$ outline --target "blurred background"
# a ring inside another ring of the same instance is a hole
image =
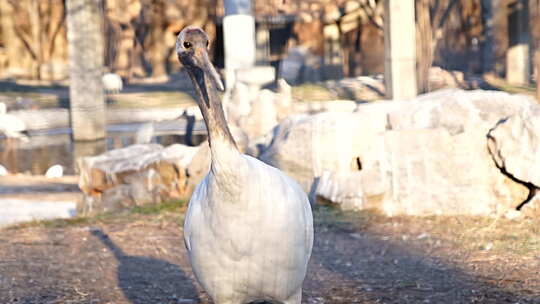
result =
[[[230,123],[245,132],[246,146],[259,144],[255,141],[289,115],[293,114],[355,109],[358,104],[387,99],[408,100],[419,94],[446,88],[497,90],[536,96],[536,80],[540,35],[540,0],[420,0],[416,1],[370,0],[264,0],[198,0],[194,1],[180,0],[0,0],[0,148],[0,163],[4,173],[43,176],[52,167],[61,168],[61,175],[78,176],[77,159],[129,146],[135,143],[155,143],[166,146],[179,142],[194,147],[205,140],[205,127],[197,110],[191,81],[179,63],[175,50],[176,37],[185,26],[194,25],[203,28],[210,37],[209,53],[228,88],[223,97]],[[277,116],[263,107],[255,110],[265,97],[276,100]],[[271,89],[272,94],[262,94],[262,88]]]
[[[178,33],[189,24],[201,27],[210,35],[209,54],[227,88],[220,93],[229,128],[240,150],[284,172],[299,182],[311,201],[316,234],[313,254],[304,288],[304,304],[392,303],[540,303],[540,195],[540,117],[538,77],[540,62],[540,0],[25,0],[0,0],[0,303],[210,303],[193,276],[182,239],[182,222],[192,191],[209,170],[211,156],[192,81],[178,61],[175,46]]]
[[[255,1],[251,4],[256,23],[257,41],[262,47],[257,49],[257,63],[270,63],[277,67],[283,59],[298,53],[314,71],[308,75],[298,75],[294,81],[315,81],[384,73],[384,1],[374,0],[313,0],[307,1],[293,0]],[[415,1],[416,17],[416,44],[418,56],[419,75],[426,73],[424,66],[436,66],[443,69],[475,75],[491,72],[498,76],[504,76],[507,70],[506,55],[514,37],[518,36],[515,23],[525,22],[530,33],[531,63],[537,48],[540,35],[538,0],[518,1],[528,5],[526,12],[514,13],[516,0],[422,0]],[[106,69],[119,75],[128,83],[147,78],[165,80],[180,69],[174,50],[175,38],[181,29],[190,24],[202,27],[211,37],[214,60],[218,67],[224,68],[224,57],[222,27],[224,12],[223,1],[211,0],[184,1],[180,0],[108,0],[100,2],[104,21],[103,36],[105,40],[104,63]],[[48,81],[62,81],[68,78],[68,48],[65,0],[1,0],[0,5],[0,76],[5,79],[26,79]],[[427,91],[425,85],[420,84],[420,91]]]

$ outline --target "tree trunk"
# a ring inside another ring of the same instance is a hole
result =
[[[482,20],[483,32],[482,55],[482,67],[483,73],[488,73],[493,71],[494,63],[495,52],[494,33],[494,9],[499,7],[499,0],[482,0],[481,3]]]
[[[146,49],[149,51],[149,59],[152,69],[152,77],[161,77],[167,74],[166,64],[167,56],[167,48],[164,41],[165,29],[164,20],[163,16],[165,13],[164,7],[165,5],[162,0],[157,0],[151,8],[151,26],[148,37],[148,45]]]
[[[418,67],[417,71],[418,83],[418,89],[419,93],[425,93],[430,90],[429,81],[429,71],[431,67],[433,59],[433,32],[431,23],[430,8],[430,0],[421,0],[416,2],[417,24],[418,41],[417,45],[419,46],[417,60]]]
[[[41,17],[42,19],[42,30],[40,34],[42,38],[42,65],[40,71],[40,78],[48,80],[58,80],[65,79],[67,76],[65,68],[67,64],[67,42],[65,32],[65,10],[64,1],[60,0],[49,0],[48,3],[42,11],[44,12]]]
[[[402,100],[414,98],[417,94],[416,65],[417,61],[415,15],[415,2],[412,0],[384,0],[384,29],[385,51],[385,72],[384,76],[386,95],[389,98],[396,100]]]
[[[511,84],[525,86],[530,84],[530,68],[531,67],[530,52],[529,18],[528,15],[528,0],[520,0],[509,3],[507,7],[508,11],[508,33],[509,47],[506,56],[507,60],[506,65],[506,80]]]
[[[86,141],[99,139],[105,137],[105,112],[104,95],[101,78],[103,70],[104,46],[102,29],[103,23],[102,0],[67,0],[67,18],[69,49],[70,73],[70,115],[73,138],[77,141]]]
[[[537,102],[539,102],[540,104],[540,49],[538,49],[536,53],[535,59],[536,67],[536,83],[537,87],[536,88],[536,92]]]
[[[134,48],[135,36],[135,32],[133,28],[126,26],[124,30],[119,24],[116,30],[119,35],[115,46],[117,48],[116,53],[114,65],[114,69],[117,74],[124,78],[131,78],[132,54]]]
[[[38,0],[30,0],[28,13],[29,12],[31,31],[31,36],[35,52],[36,57],[33,63],[32,74],[32,78],[41,79],[40,74],[40,68],[43,61],[43,53],[44,51],[42,45],[41,32],[42,30],[41,25],[41,21],[40,4]]]

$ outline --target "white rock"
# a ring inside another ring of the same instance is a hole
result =
[[[489,133],[488,138],[489,150],[498,166],[520,181],[540,187],[540,107],[534,111],[513,115],[500,121]]]
[[[481,128],[487,132],[501,119],[517,113],[528,112],[537,106],[535,102],[531,97],[520,95],[512,95],[504,92],[475,90],[476,91],[467,91],[456,89],[446,89],[419,96],[414,100],[397,103],[406,105],[389,112],[388,122],[392,129],[423,128],[430,128],[443,127],[454,133],[462,131],[466,128]]]
[[[382,138],[385,151],[379,154],[379,161],[388,163],[387,171],[389,183],[389,187],[381,201],[380,209],[388,215],[404,214],[420,215],[441,214],[498,215],[516,206],[527,197],[528,189],[503,175],[493,162],[486,148],[485,133],[480,129],[472,130],[453,135],[443,128],[435,129],[418,129],[387,131]]]
[[[248,115],[251,111],[251,102],[250,95],[248,86],[240,82],[237,82],[232,90],[230,97],[226,103],[224,103],[225,110],[227,117],[228,122],[238,125],[240,124],[240,120]]]
[[[81,158],[77,160],[77,166],[80,173],[79,186],[85,195],[85,199],[80,209],[85,213],[118,209],[126,206],[160,202],[175,198],[187,197],[193,189],[189,188],[189,182],[190,176],[187,171],[200,147],[193,147],[177,144],[165,148],[157,144],[147,144],[145,145],[132,145],[122,149],[112,150],[97,156]]]
[[[249,138],[256,138],[264,135],[271,131],[277,124],[277,111],[275,103],[275,93],[269,90],[265,89],[260,92],[257,100],[253,102],[251,110],[248,116],[240,123],[240,127],[245,131]]]
[[[245,84],[250,85],[262,86],[271,83],[275,80],[275,68],[271,66],[253,66],[255,67],[244,68],[240,68],[235,70],[236,81],[241,82]]]
[[[322,110],[328,112],[353,112],[357,109],[358,105],[357,103],[351,100],[335,100],[337,101],[323,102],[322,105]]]
[[[362,176],[360,171],[347,173],[339,172],[324,171],[319,180],[317,186],[316,195],[332,202],[337,202],[343,210],[358,210],[364,208],[364,197],[362,185]]]
[[[286,120],[275,129],[272,144],[260,155],[262,160],[285,171],[300,182],[313,201],[315,194],[330,200],[336,199],[337,203],[354,202],[356,208],[377,208],[389,215],[402,214],[424,215],[433,214],[456,214],[499,215],[515,207],[527,197],[528,189],[504,175],[495,165],[488,152],[486,136],[490,129],[503,117],[512,113],[525,113],[536,107],[529,98],[497,92],[445,90],[422,96],[412,101],[380,102],[360,105],[355,113],[325,113]],[[359,189],[354,189],[353,184],[357,184]]]
[[[506,212],[504,216],[505,216],[506,219],[513,220],[519,219],[523,217],[523,213],[519,211],[515,210],[510,210]]]
[[[282,78],[277,81],[278,90],[275,100],[276,107],[278,114],[278,118],[277,116],[278,122],[282,120],[292,113],[293,107],[292,87]]]
[[[315,178],[321,176],[324,171],[330,170],[334,171],[347,170],[350,166],[355,156],[353,151],[355,142],[350,134],[356,134],[363,121],[354,119],[354,114],[342,113],[322,113],[312,116],[301,116],[291,117],[282,122],[274,131],[273,143],[267,150],[263,152],[260,158],[271,165],[275,166],[284,170],[301,184],[306,192],[310,193],[311,199],[314,199],[315,189],[313,183]],[[356,121],[360,123],[355,125]]]

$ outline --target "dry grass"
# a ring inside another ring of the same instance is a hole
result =
[[[321,85],[311,83],[302,84],[297,86],[292,86],[292,91],[293,99],[297,101],[324,101],[340,99],[339,98],[338,94],[335,93]]]
[[[185,92],[177,91],[179,92],[170,92],[164,91],[162,92],[127,93],[110,95],[108,98],[108,106],[112,108],[141,108],[164,107],[176,107],[184,105],[196,105],[195,100],[192,95]]]
[[[60,228],[68,228],[72,227],[85,226],[127,223],[133,223],[138,221],[153,222],[173,222],[180,226],[183,221],[183,216],[187,207],[186,201],[180,200],[175,200],[157,204],[151,204],[133,207],[133,208],[115,212],[107,212],[91,216],[80,216],[68,219],[43,220],[27,222],[7,227],[6,230],[21,230],[37,228],[55,229]]]
[[[513,94],[522,94],[529,95],[534,97],[536,94],[536,89],[533,85],[525,86],[519,86],[510,84],[504,79],[494,75],[487,75],[483,78],[488,84],[499,90],[507,92]]]

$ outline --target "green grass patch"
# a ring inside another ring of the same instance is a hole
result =
[[[305,83],[298,86],[292,87],[292,95],[294,100],[301,101],[325,101],[338,99],[340,97],[335,93],[321,85],[310,83]]]
[[[523,86],[513,85],[509,83],[504,79],[499,77],[493,76],[487,76],[483,79],[490,85],[499,90],[507,92],[513,94],[522,94],[534,96],[536,95],[536,89],[533,85],[527,86]]]
[[[183,210],[187,203],[183,200],[173,200],[157,204],[151,204],[140,206],[133,207],[130,211],[131,214],[150,215],[168,213],[175,212],[179,212]]]
[[[165,107],[177,107],[182,105],[197,104],[193,96],[186,92],[178,91],[158,91],[156,92],[132,93],[125,93],[107,96],[108,107],[113,108],[142,108]]]
[[[383,216],[379,213],[373,210],[368,209],[359,211],[344,211],[334,206],[318,204],[312,207],[315,226],[325,227],[347,231],[353,231],[362,230],[368,227],[372,222],[380,220]]]

